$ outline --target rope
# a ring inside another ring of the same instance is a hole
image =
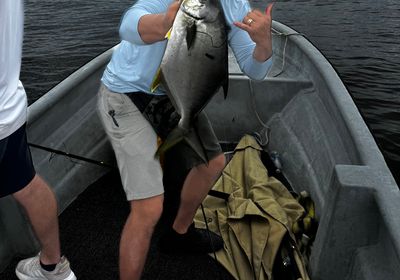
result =
[[[281,36],[285,36],[285,40],[282,57],[282,67],[280,71],[272,76],[272,77],[276,77],[283,73],[286,61],[286,50],[288,39],[291,36],[304,36],[304,34],[296,32],[292,33],[284,33],[280,32],[273,28],[271,28],[273,32],[273,35]]]
[[[202,203],[200,204],[203,216],[204,221],[206,226],[207,232],[210,240],[212,251],[213,249],[213,254],[216,261],[218,264],[218,261],[217,256],[215,251],[213,242],[211,236],[210,230],[208,226],[208,223],[204,208],[203,204]],[[221,276],[221,272],[218,268],[217,271],[221,279],[223,279],[222,274]]]

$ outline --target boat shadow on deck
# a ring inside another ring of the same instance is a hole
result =
[[[61,214],[59,219],[60,227],[60,236],[63,253],[69,258],[72,267],[78,279],[98,279],[111,280],[118,279],[118,255],[119,239],[125,221],[129,213],[129,206],[122,188],[118,172],[112,171],[90,186]],[[163,229],[162,220],[155,231],[142,279],[160,280],[165,279],[193,280],[212,279],[230,280],[234,278],[220,265],[207,255],[169,255],[159,252],[157,248],[157,241]],[[18,260],[16,259],[0,275],[0,279],[12,280],[17,279],[14,272]]]

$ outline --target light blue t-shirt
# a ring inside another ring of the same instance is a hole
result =
[[[166,13],[168,7],[174,0],[138,0],[125,14],[121,22],[119,33],[121,38],[121,43],[115,50],[110,61],[105,70],[101,80],[109,90],[119,93],[135,92],[139,91],[150,93],[150,88],[159,66],[166,48],[167,40],[160,41],[152,44],[147,44],[143,42],[138,32],[138,23],[141,16],[148,14]],[[221,4],[223,8],[227,23],[230,27],[228,38],[229,44],[242,71],[251,78],[257,80],[263,79],[266,75],[272,63],[272,57],[263,63],[256,61],[253,57],[253,52],[255,44],[251,39],[247,32],[240,29],[232,23],[236,21],[242,21],[245,16],[251,9],[248,0],[220,0]],[[155,94],[164,94],[160,91]]]

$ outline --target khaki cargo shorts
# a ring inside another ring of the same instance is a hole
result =
[[[150,95],[143,93],[134,93],[124,94],[111,92],[102,83],[98,95],[98,110],[105,130],[113,147],[116,156],[122,182],[128,201],[147,198],[164,193],[162,178],[162,169],[158,159],[154,157],[157,147],[157,135],[164,139],[173,128],[177,125],[179,118],[167,96]],[[204,146],[208,158],[211,159],[222,153],[220,146],[209,121],[205,113],[200,113],[194,125]],[[181,161],[178,166],[189,169],[202,163],[201,159],[194,153],[188,145],[182,142],[173,148],[174,156]]]

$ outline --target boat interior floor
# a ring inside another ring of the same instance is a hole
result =
[[[122,188],[118,173],[112,171],[90,186],[60,215],[60,235],[63,253],[67,256],[78,279],[93,279],[118,280],[118,251],[120,235],[125,221],[129,213],[129,206]],[[163,230],[162,220],[156,229],[149,252],[142,279],[157,280],[186,279],[195,280],[212,279],[229,280],[233,279],[231,275],[211,257],[207,255],[167,255],[158,251],[157,242]],[[0,275],[0,279],[17,280],[14,270],[18,260],[16,259]]]

